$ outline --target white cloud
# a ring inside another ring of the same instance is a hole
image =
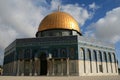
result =
[[[84,25],[85,21],[90,18],[91,14],[88,13],[87,9],[84,8],[79,6],[76,2],[76,4],[72,4],[62,5],[62,2],[59,0],[52,0],[51,3],[51,10],[57,10],[58,9],[58,5],[60,5],[60,10],[68,13],[74,17],[80,25],[80,26]]]
[[[40,21],[44,16],[42,12],[44,11],[44,7],[40,6],[39,8],[35,6],[32,2],[33,1],[27,0],[11,0],[13,1],[5,0],[0,0],[0,54],[2,58],[3,56],[4,51],[3,53],[3,51],[5,47],[9,45],[11,42],[17,38],[28,37],[34,37],[34,36],[36,32]],[[0,60],[0,64],[1,64],[3,60]],[[0,59],[2,59],[1,57]]]
[[[100,19],[95,23],[93,23],[89,26],[88,30],[88,32],[86,32],[87,35],[88,33],[89,32],[89,35],[93,34],[92,35],[94,34],[96,38],[101,39],[105,41],[109,41],[115,43],[119,41],[120,41],[120,14],[119,16],[120,12],[120,7],[119,7],[117,8],[116,8],[106,13],[106,16]]]
[[[95,10],[99,8],[100,7],[96,5],[94,1],[93,3],[89,5],[89,8],[93,10]]]
[[[96,10],[97,10],[101,7],[95,4],[97,3],[93,2],[92,4],[89,4],[89,8],[90,10],[89,15],[90,13],[90,18],[91,20],[96,12]]]
[[[30,0],[0,0],[0,57],[0,64],[2,64],[2,61],[4,52],[3,52],[5,47],[7,46],[13,41],[17,38],[31,37],[35,37],[35,34],[38,28],[40,22],[45,16],[53,11],[57,10],[59,3],[61,6],[61,4],[60,0],[52,0],[49,5],[46,1],[47,0],[34,0],[36,1]],[[88,11],[85,9],[81,7],[76,4],[65,4],[67,5],[62,5],[62,10],[69,13],[70,14],[75,17],[75,18],[79,23],[82,26],[89,17]]]
[[[52,0],[51,3],[51,10],[57,10],[59,5],[60,7],[61,5],[61,1],[59,0]]]
[[[62,7],[63,11],[70,13],[77,21],[80,25],[80,26],[84,25],[85,21],[90,18],[90,15],[87,10],[81,7],[76,4],[75,5],[69,4],[67,5],[63,5]]]

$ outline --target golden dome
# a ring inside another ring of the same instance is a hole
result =
[[[46,16],[41,22],[39,26],[38,31],[41,31],[53,29],[64,29],[75,30],[80,33],[80,30],[77,22],[72,16],[67,13],[58,11],[59,12],[54,12]]]

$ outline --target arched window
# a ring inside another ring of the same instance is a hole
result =
[[[105,51],[103,54],[103,59],[106,63],[107,61],[107,56]]]
[[[103,59],[106,63],[106,69],[108,73],[108,67],[107,63],[108,59],[107,61],[107,55],[105,51],[103,54]]]
[[[93,51],[94,53],[93,58],[96,62],[97,60],[97,53],[94,49]]]
[[[92,74],[92,65],[91,60],[92,62],[91,53],[90,49],[88,49],[88,54],[89,56],[88,57],[90,61],[90,71]]]
[[[65,48],[64,48],[60,50],[60,54],[62,58],[63,57],[66,58],[67,56],[67,52]]]
[[[112,62],[111,55],[112,54],[108,53],[108,61],[111,62]]]
[[[25,49],[24,54],[24,58],[29,59],[31,56],[31,50],[29,49]]]
[[[53,58],[58,57],[58,50],[57,49],[53,49],[51,52]]]
[[[82,60],[83,58],[84,66],[84,73],[86,73],[86,69],[85,58],[85,50],[82,48],[80,48],[80,56]]]
[[[89,56],[89,60],[91,61],[92,60],[91,56],[91,52],[88,48]]]
[[[93,56],[93,60],[95,60],[96,66],[96,73],[98,73],[98,69],[97,60],[97,53],[94,49],[93,52],[94,53]]]
[[[116,62],[115,53],[112,53],[112,62]]]
[[[37,54],[39,49],[36,49],[32,50],[32,58],[37,57]]]
[[[86,60],[91,60],[91,53],[89,49],[87,49],[86,54],[85,58],[86,56]]]
[[[75,49],[74,48],[70,48],[70,58],[73,59],[75,58]]]
[[[84,49],[82,48],[80,48],[80,59],[84,60],[82,59],[84,59]]]
[[[117,63],[115,55],[115,53],[112,53],[113,57],[113,61],[115,66],[115,70],[117,74],[117,68],[116,63]]]
[[[24,51],[25,50],[21,49],[19,51],[18,49],[18,54],[17,55],[18,59],[23,59],[24,57]]]
[[[98,55],[99,61],[103,62],[102,61],[102,54],[100,50]]]

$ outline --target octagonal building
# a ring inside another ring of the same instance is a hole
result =
[[[76,20],[69,14],[64,12],[58,11],[52,13],[47,15],[41,22],[38,28],[38,30],[36,34],[36,38],[29,38],[17,39],[10,44],[5,50],[4,57],[3,71],[3,75],[8,75],[27,76],[42,76],[40,75],[49,76],[82,76],[111,75],[118,75],[118,66],[115,52],[115,48],[113,44],[110,44],[96,40],[92,38],[88,38],[83,36],[80,30],[80,28]]]

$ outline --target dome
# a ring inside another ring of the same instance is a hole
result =
[[[81,33],[77,22],[72,16],[67,13],[58,11],[56,12],[54,12],[46,16],[41,22],[38,29],[38,32],[41,31],[53,29],[61,29],[74,30],[80,33]]]

